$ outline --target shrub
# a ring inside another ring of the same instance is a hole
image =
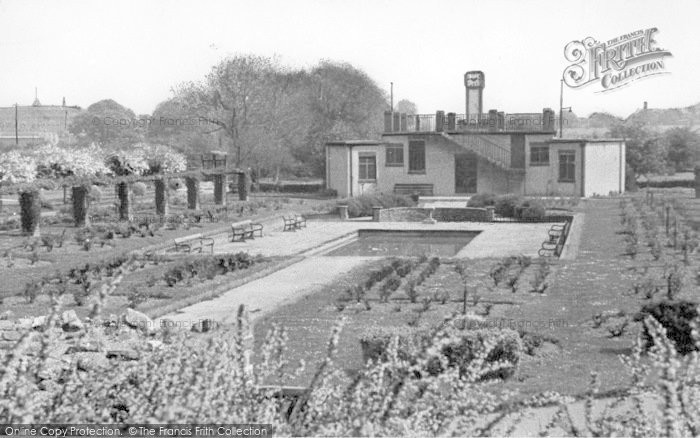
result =
[[[523,348],[520,337],[516,331],[508,329],[502,330],[491,329],[461,330],[450,324],[433,336],[432,330],[424,328],[408,328],[403,327],[385,328],[371,328],[361,335],[360,340],[364,360],[384,361],[388,360],[387,353],[393,338],[397,338],[399,358],[413,364],[418,363],[421,355],[428,354],[426,350],[438,351],[441,356],[429,358],[426,362],[424,371],[428,374],[435,375],[442,373],[448,368],[456,368],[462,376],[473,375],[475,366],[479,368],[480,380],[505,379],[512,376],[517,369]],[[482,363],[479,356],[489,350]]]
[[[512,194],[498,196],[494,204],[495,210],[494,208],[495,213],[503,217],[516,217],[516,208],[522,203],[522,199],[520,196]]]
[[[692,329],[692,321],[700,316],[700,312],[698,303],[686,300],[663,301],[648,304],[642,307],[641,311],[634,317],[636,321],[643,321],[647,316],[651,316],[659,322],[666,330],[668,338],[675,344],[677,352],[683,355],[688,354],[698,349],[693,338]],[[653,343],[652,337],[645,328],[644,333],[645,344],[646,348],[650,348]]]
[[[535,220],[540,220],[545,217],[546,211],[544,205],[538,201],[534,200],[526,200],[516,207],[516,216],[518,219]]]
[[[146,184],[142,182],[135,182],[131,187],[132,193],[136,196],[143,196],[146,194],[147,188]]]
[[[498,197],[494,194],[488,193],[483,193],[481,194],[477,194],[472,196],[467,203],[467,207],[471,207],[478,208],[489,206],[494,206]]]

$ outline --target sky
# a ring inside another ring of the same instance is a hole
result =
[[[437,110],[465,112],[464,72],[479,69],[485,73],[484,108],[508,112],[540,112],[544,107],[559,108],[560,80],[568,64],[563,51],[567,43],[589,37],[604,41],[644,28],[657,27],[656,45],[673,53],[664,60],[667,74],[651,77],[603,94],[599,85],[564,90],[564,104],[581,117],[600,110],[626,117],[647,102],[650,108],[684,107],[700,102],[700,25],[700,1],[560,1],[496,1],[330,0],[162,1],[0,0],[0,106],[32,103],[36,86],[41,104],[60,104],[64,96],[68,105],[86,106],[109,97],[140,114],[150,114],[158,103],[172,96],[172,88],[181,82],[202,80],[211,67],[226,57],[240,54],[277,55],[283,65],[309,69],[322,59],[348,62],[368,73],[386,93],[394,82],[394,102],[406,98],[416,103],[420,113],[433,113]]]

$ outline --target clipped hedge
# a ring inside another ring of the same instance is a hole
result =
[[[356,197],[348,198],[338,201],[338,205],[348,205],[348,216],[353,217],[372,216],[372,207],[376,206],[380,206],[384,208],[403,207],[408,207],[415,206],[416,202],[409,197],[401,195],[380,193],[378,194],[373,194],[361,195]]]
[[[691,324],[693,320],[700,317],[700,306],[698,303],[686,300],[665,300],[648,304],[643,306],[640,312],[636,315],[635,320],[640,321],[644,320],[647,316],[651,316],[657,320],[667,331],[667,337],[675,344],[677,352],[684,356],[698,349],[693,338]],[[653,345],[653,340],[645,326],[643,334],[646,342],[646,347],[649,348]]]
[[[446,337],[434,341],[441,344],[440,351],[449,368],[454,367],[458,368],[461,375],[467,375],[474,361],[487,345],[493,345],[485,358],[485,367],[500,364],[490,371],[485,371],[481,378],[482,380],[510,378],[516,372],[523,350],[521,338],[516,331],[508,329],[490,329],[462,330],[451,325],[446,331]],[[398,358],[413,364],[418,363],[423,353],[431,344],[430,328],[376,327],[367,330],[360,338],[361,347],[364,360],[384,361],[388,360],[387,351],[393,338],[398,338]],[[440,358],[433,357],[426,360],[424,364],[426,373],[435,375],[444,371]]]
[[[532,199],[525,199],[518,195],[513,194],[499,195],[488,193],[483,193],[472,196],[467,203],[467,207],[474,207],[481,208],[493,205],[495,214],[504,217],[527,220],[538,220],[543,219],[546,215],[546,208],[540,201]]]
[[[323,191],[325,186],[323,183],[306,184],[302,183],[278,183],[278,184],[267,182],[257,182],[256,185],[257,191],[264,192],[294,193],[317,193]]]
[[[467,207],[481,208],[489,206],[494,206],[497,199],[497,195],[490,193],[482,193],[471,196],[467,203]]]

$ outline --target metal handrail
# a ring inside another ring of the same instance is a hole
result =
[[[502,113],[502,123],[500,127],[498,118],[484,114],[468,117],[464,114],[457,114],[449,113],[438,119],[435,114],[396,114],[400,122],[392,124],[392,128],[389,132],[440,132],[444,131],[451,132],[540,132],[545,132],[543,113]]]
[[[511,168],[511,151],[492,141],[478,135],[451,135],[447,133],[441,133],[444,137],[456,143],[499,166],[507,169]]]

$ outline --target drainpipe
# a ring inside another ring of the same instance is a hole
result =
[[[581,145],[581,197],[585,197],[585,142],[581,142],[580,147]]]
[[[349,159],[349,165],[350,183],[349,196],[352,197],[354,196],[353,191],[354,182],[353,181],[353,170],[352,149],[352,145],[348,145]]]

